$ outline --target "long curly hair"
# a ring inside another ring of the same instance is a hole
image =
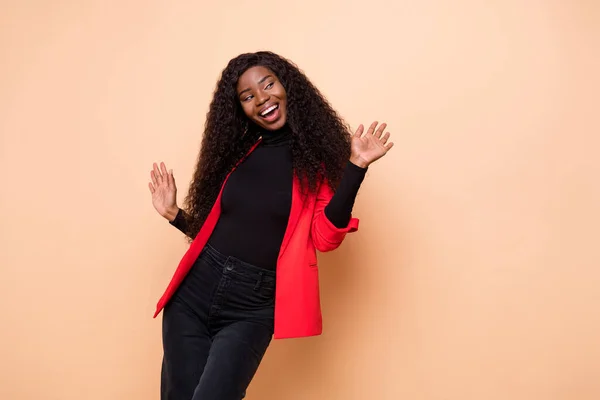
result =
[[[187,216],[188,234],[191,240],[196,236],[215,202],[226,176],[258,140],[261,134],[259,127],[250,121],[244,113],[237,94],[238,79],[248,69],[255,66],[267,67],[277,76],[287,93],[287,124],[292,132],[291,147],[294,173],[300,180],[304,193],[314,193],[324,180],[334,189],[339,183],[344,167],[350,155],[350,136],[348,126],[320,92],[294,63],[270,51],[242,54],[230,60],[217,83],[207,116],[196,167],[184,205]]]

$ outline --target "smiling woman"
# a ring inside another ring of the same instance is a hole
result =
[[[274,130],[282,128],[286,122],[286,109],[287,95],[285,89],[281,83],[276,77],[273,72],[262,66],[256,66],[249,69],[243,73],[238,82],[237,88],[242,107],[247,117],[259,126],[265,129]]]
[[[177,207],[175,178],[163,163],[153,165],[150,187],[154,208],[174,226],[187,235],[192,244],[178,265],[170,283],[158,303],[155,316],[163,310],[163,358],[161,388],[161,400],[238,400],[243,398],[272,338],[287,338],[319,335],[322,331],[316,251],[330,251],[339,247],[347,233],[358,230],[358,219],[351,217],[354,201],[368,166],[386,154],[392,146],[385,124],[372,123],[365,134],[362,124],[352,136],[344,123],[319,92],[294,64],[270,51],[239,55],[228,63],[217,85],[207,118],[199,159],[184,209]]]

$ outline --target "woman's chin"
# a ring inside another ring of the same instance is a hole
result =
[[[271,131],[275,131],[281,129],[286,124],[286,120],[285,118],[281,118],[274,123],[268,124],[261,123],[260,126],[266,130]]]

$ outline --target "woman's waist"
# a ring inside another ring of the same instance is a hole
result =
[[[259,280],[265,284],[271,283],[275,284],[276,275],[275,268],[270,269],[250,263],[237,257],[223,253],[211,243],[207,243],[204,248],[200,256],[204,260],[223,273],[230,275],[238,280],[246,281],[251,283]]]

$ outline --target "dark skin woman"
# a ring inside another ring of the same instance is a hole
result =
[[[358,219],[353,217],[352,210],[357,193],[369,165],[384,156],[392,147],[385,123],[373,122],[366,131],[361,124],[353,134],[321,94],[293,63],[271,52],[241,54],[230,61],[220,77],[209,109],[196,169],[183,208],[178,207],[173,172],[163,163],[153,165],[149,186],[153,205],[159,214],[186,235],[191,244],[157,306],[156,315],[163,310],[163,359],[161,381],[161,400],[242,400],[272,339],[313,336],[322,333],[316,251],[332,251],[339,246],[347,234],[358,230]]]

